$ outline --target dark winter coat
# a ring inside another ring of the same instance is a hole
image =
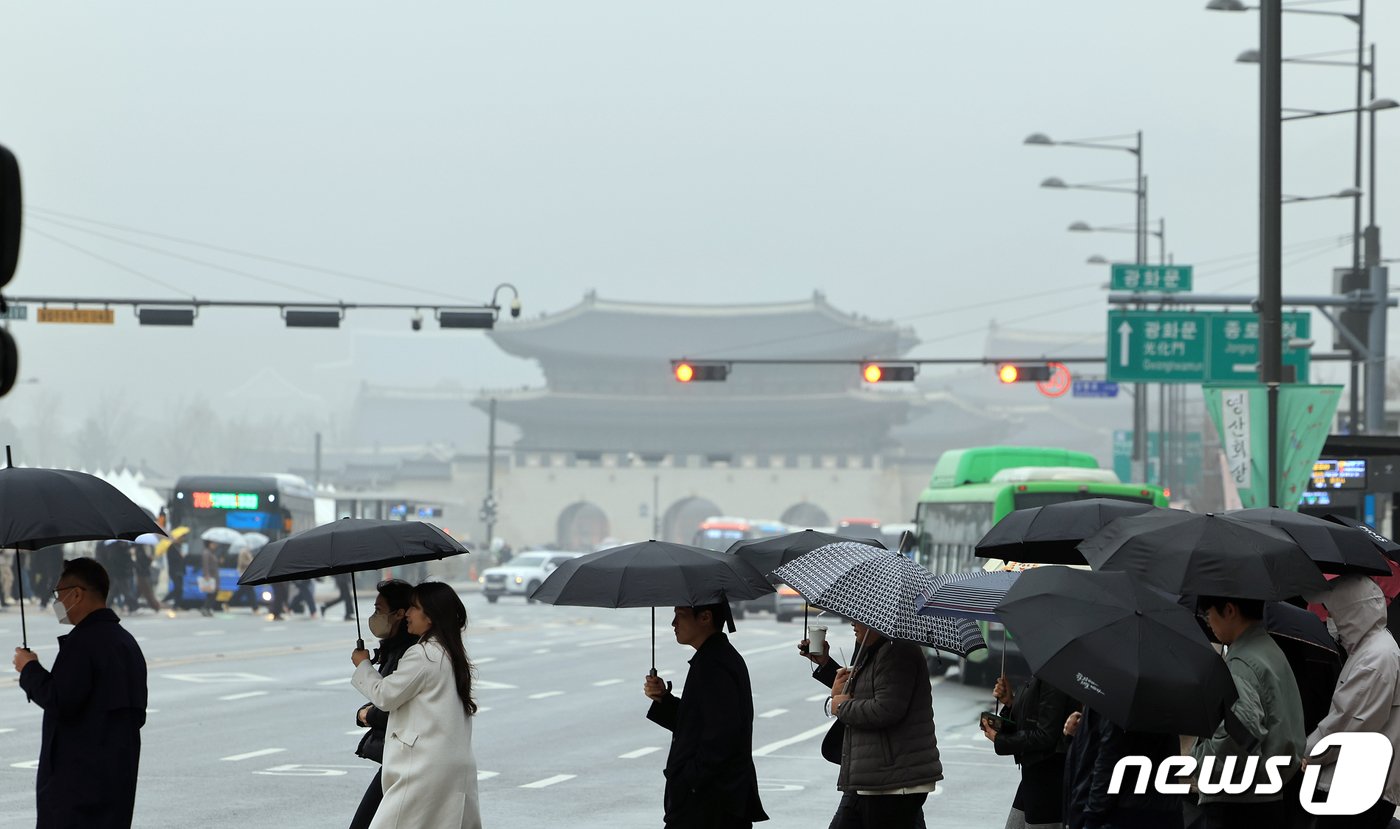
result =
[[[995,753],[999,755],[1013,755],[1017,765],[1033,766],[1064,753],[1068,747],[1063,732],[1064,724],[1071,712],[1079,706],[1070,697],[1034,677],[1014,696],[1013,705],[1002,707],[1001,715],[1013,721],[1015,727],[999,731],[994,742]]]
[[[19,683],[31,700],[43,708],[42,738],[36,784],[38,829],[129,827],[132,821],[141,744],[140,731],[146,720],[147,675],[145,658],[134,638],[122,628],[114,611],[104,608],[91,612],[66,635],[58,637],[60,650],[50,671],[32,661],[22,671]]]
[[[1140,796],[1132,791],[1137,782],[1134,776],[1125,779],[1122,792],[1116,795],[1108,794],[1113,769],[1118,760],[1127,755],[1150,757],[1154,769],[1165,759],[1178,754],[1179,742],[1175,735],[1125,731],[1092,709],[1087,707],[1079,726],[1070,743],[1065,765],[1064,822],[1067,829],[1094,829],[1101,826],[1134,826],[1142,812],[1181,815],[1182,796],[1158,794],[1150,784]]]
[[[368,730],[360,742],[355,753],[359,756],[382,764],[383,758],[384,741],[389,717],[389,713],[371,704],[367,704],[366,719],[368,723]],[[394,673],[404,652],[411,646],[419,641],[419,637],[408,632],[405,624],[401,624],[399,633],[387,640],[383,640],[378,651],[378,661],[376,668],[381,676],[388,676]],[[359,720],[357,708],[356,724],[366,728]]]
[[[929,676],[922,649],[911,643],[881,639],[866,649],[844,691],[853,698],[841,704],[835,715],[846,726],[837,789],[848,792],[922,786],[943,779],[942,767],[936,741]]]
[[[668,695],[652,703],[646,718],[674,732],[665,770],[665,824],[684,824],[687,818],[700,811],[729,817],[731,823],[766,820],[759,795],[752,753],[752,738],[754,711],[751,684],[746,665],[724,633],[715,633],[705,640],[691,659],[682,698]]]

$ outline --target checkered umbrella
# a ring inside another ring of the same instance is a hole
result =
[[[934,587],[916,601],[916,611],[922,615],[942,616],[991,622],[1000,622],[995,610],[1021,574],[1015,571],[985,571],[978,570],[934,576]]]
[[[773,575],[795,589],[810,603],[865,625],[892,639],[908,641],[964,656],[986,645],[976,625],[970,621],[915,613],[915,602],[937,585],[934,576],[903,555],[851,542],[839,542],[821,547],[778,568]]]

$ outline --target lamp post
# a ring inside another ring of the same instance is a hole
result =
[[[1131,233],[1138,234],[1138,230],[1121,225],[1095,226],[1081,220],[1073,222],[1068,226],[1067,231],[1076,233],[1087,232]],[[1147,229],[1141,232],[1150,237],[1157,237],[1159,244],[1158,260],[1161,265],[1168,265],[1165,241],[1165,220],[1162,216],[1158,218],[1158,230]],[[1089,259],[1090,264],[1105,264],[1109,261],[1098,255]]]
[[[1130,189],[1124,187],[1121,191],[1135,194],[1136,204],[1135,224],[1136,230],[1135,264],[1145,264],[1147,257],[1146,217],[1147,213],[1147,195],[1146,180],[1143,173],[1143,133],[1140,129],[1134,133],[1082,139],[1056,140],[1043,133],[1033,133],[1024,139],[1023,144],[1034,146],[1062,146],[1132,153],[1135,160],[1134,186]],[[1133,390],[1133,434],[1132,457],[1134,477],[1141,481],[1146,479],[1147,384],[1137,383]],[[1103,185],[1086,185],[1076,189],[1104,190]],[[1048,183],[1059,179],[1046,179],[1041,185],[1060,190],[1057,185]],[[1060,180],[1059,185],[1069,187]]]

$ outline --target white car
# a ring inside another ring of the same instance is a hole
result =
[[[483,594],[489,603],[496,603],[501,596],[519,596],[528,598],[559,565],[568,560],[585,554],[580,552],[530,551],[518,554],[503,565],[486,569],[478,578]]]

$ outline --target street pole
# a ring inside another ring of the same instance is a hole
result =
[[[653,474],[653,483],[652,516],[653,517],[652,536],[652,540],[661,540],[660,535],[659,493],[659,474]]]
[[[1133,391],[1133,425],[1132,462],[1134,477],[1137,481],[1147,482],[1147,417],[1148,405],[1147,396],[1149,384],[1137,383]],[[1146,183],[1143,173],[1143,143],[1142,130],[1137,130],[1134,154],[1136,158],[1136,214],[1135,265],[1145,265],[1147,255],[1146,216]]]
[[[314,447],[313,490],[319,490],[322,474],[322,433],[316,432],[314,438]]]
[[[1369,178],[1367,190],[1368,206],[1368,220],[1364,240],[1365,266],[1369,275],[1369,287],[1373,300],[1370,312],[1368,346],[1368,362],[1366,370],[1366,430],[1368,434],[1377,435],[1384,434],[1386,427],[1385,403],[1386,395],[1387,355],[1386,331],[1389,290],[1387,269],[1381,262],[1380,230],[1376,223],[1376,112],[1372,109],[1369,114]],[[1376,88],[1375,44],[1371,48],[1371,93],[1374,100]]]
[[[1260,152],[1259,287],[1258,291],[1260,379],[1267,387],[1267,457],[1268,505],[1278,505],[1278,397],[1282,374],[1281,206],[1282,58],[1282,0],[1260,0]]]
[[[1355,152],[1354,157],[1354,187],[1360,191],[1362,178],[1362,150],[1363,78],[1366,70],[1364,48],[1365,28],[1364,24],[1365,0],[1360,0],[1356,21],[1358,28],[1356,94]],[[1355,349],[1351,349],[1353,356],[1350,367],[1350,410],[1348,420],[1350,434],[1358,433],[1361,422],[1361,362]],[[1356,274],[1362,273],[1362,231],[1360,198],[1354,198],[1353,206],[1352,285],[1360,278]],[[1374,97],[1374,70],[1372,70],[1372,92]]]
[[[487,492],[483,508],[485,525],[485,545],[489,548],[494,536],[494,526],[496,518],[496,507],[494,495],[494,488],[496,453],[496,431],[497,399],[493,397],[489,402],[488,452],[487,475]]]

